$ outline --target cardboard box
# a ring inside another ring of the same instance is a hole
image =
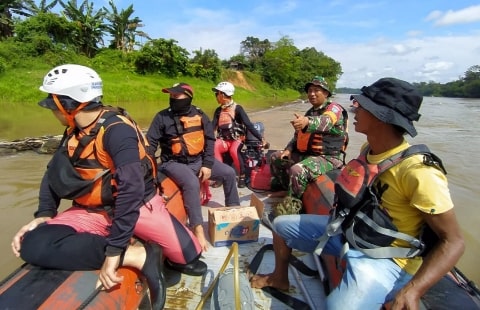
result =
[[[258,241],[260,223],[260,218],[263,213],[263,203],[252,193],[251,206],[211,208],[208,210],[209,216],[209,232],[211,244],[216,247],[230,245],[234,242],[243,243]]]

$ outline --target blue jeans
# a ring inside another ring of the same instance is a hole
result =
[[[392,259],[380,259],[370,258],[358,250],[350,249],[344,256],[347,264],[341,282],[328,296],[326,302],[326,310],[342,309],[380,309],[384,303],[392,300],[397,292],[413,277],[404,271]],[[286,215],[277,217],[274,221],[274,229],[285,241],[288,246],[304,252],[313,253],[318,243],[317,239],[323,235],[329,216],[303,214],[301,215]],[[330,238],[322,252],[339,257],[342,245],[341,234]]]

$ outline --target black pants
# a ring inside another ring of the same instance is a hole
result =
[[[95,270],[101,268],[105,259],[106,238],[102,236],[89,233],[78,233],[72,228],[66,225],[50,224],[42,224],[33,230],[25,234],[21,246],[20,256],[25,262],[47,268],[67,270]]]

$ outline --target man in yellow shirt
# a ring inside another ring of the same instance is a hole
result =
[[[382,189],[379,199],[380,206],[391,218],[398,231],[418,238],[425,223],[435,232],[439,240],[425,258],[418,256],[411,258],[373,258],[358,249],[351,247],[345,255],[346,269],[340,284],[327,296],[326,309],[380,309],[383,303],[392,302],[392,309],[419,309],[419,298],[454,266],[464,252],[464,241],[457,222],[445,175],[437,168],[423,163],[424,155],[417,154],[403,160],[383,173],[375,180],[374,187]],[[361,89],[361,94],[351,96],[355,110],[354,126],[356,131],[366,135],[369,151],[366,155],[366,161],[370,164],[377,164],[410,146],[403,136],[407,133],[413,138],[417,133],[412,123],[421,117],[418,113],[423,97],[413,86],[404,81],[393,78],[383,78]],[[328,216],[306,214],[278,216],[273,223],[273,242],[275,251],[276,265],[272,274],[254,276],[251,281],[252,287],[259,288],[269,286],[284,290],[289,288],[288,275],[288,258],[292,247],[307,252],[313,252],[319,243],[318,239],[323,235],[328,224]],[[343,236],[337,235],[330,238],[323,249],[325,253],[340,256]],[[394,247],[405,246],[397,240],[392,243]]]

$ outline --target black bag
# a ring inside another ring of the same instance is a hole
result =
[[[105,170],[102,174],[98,175],[92,180],[84,180],[74,167],[67,154],[66,147],[62,145],[54,154],[47,167],[47,177],[50,187],[60,198],[69,199],[74,199],[82,196],[90,192],[94,185],[95,181],[107,173],[109,173],[111,179],[111,174],[109,169]]]

